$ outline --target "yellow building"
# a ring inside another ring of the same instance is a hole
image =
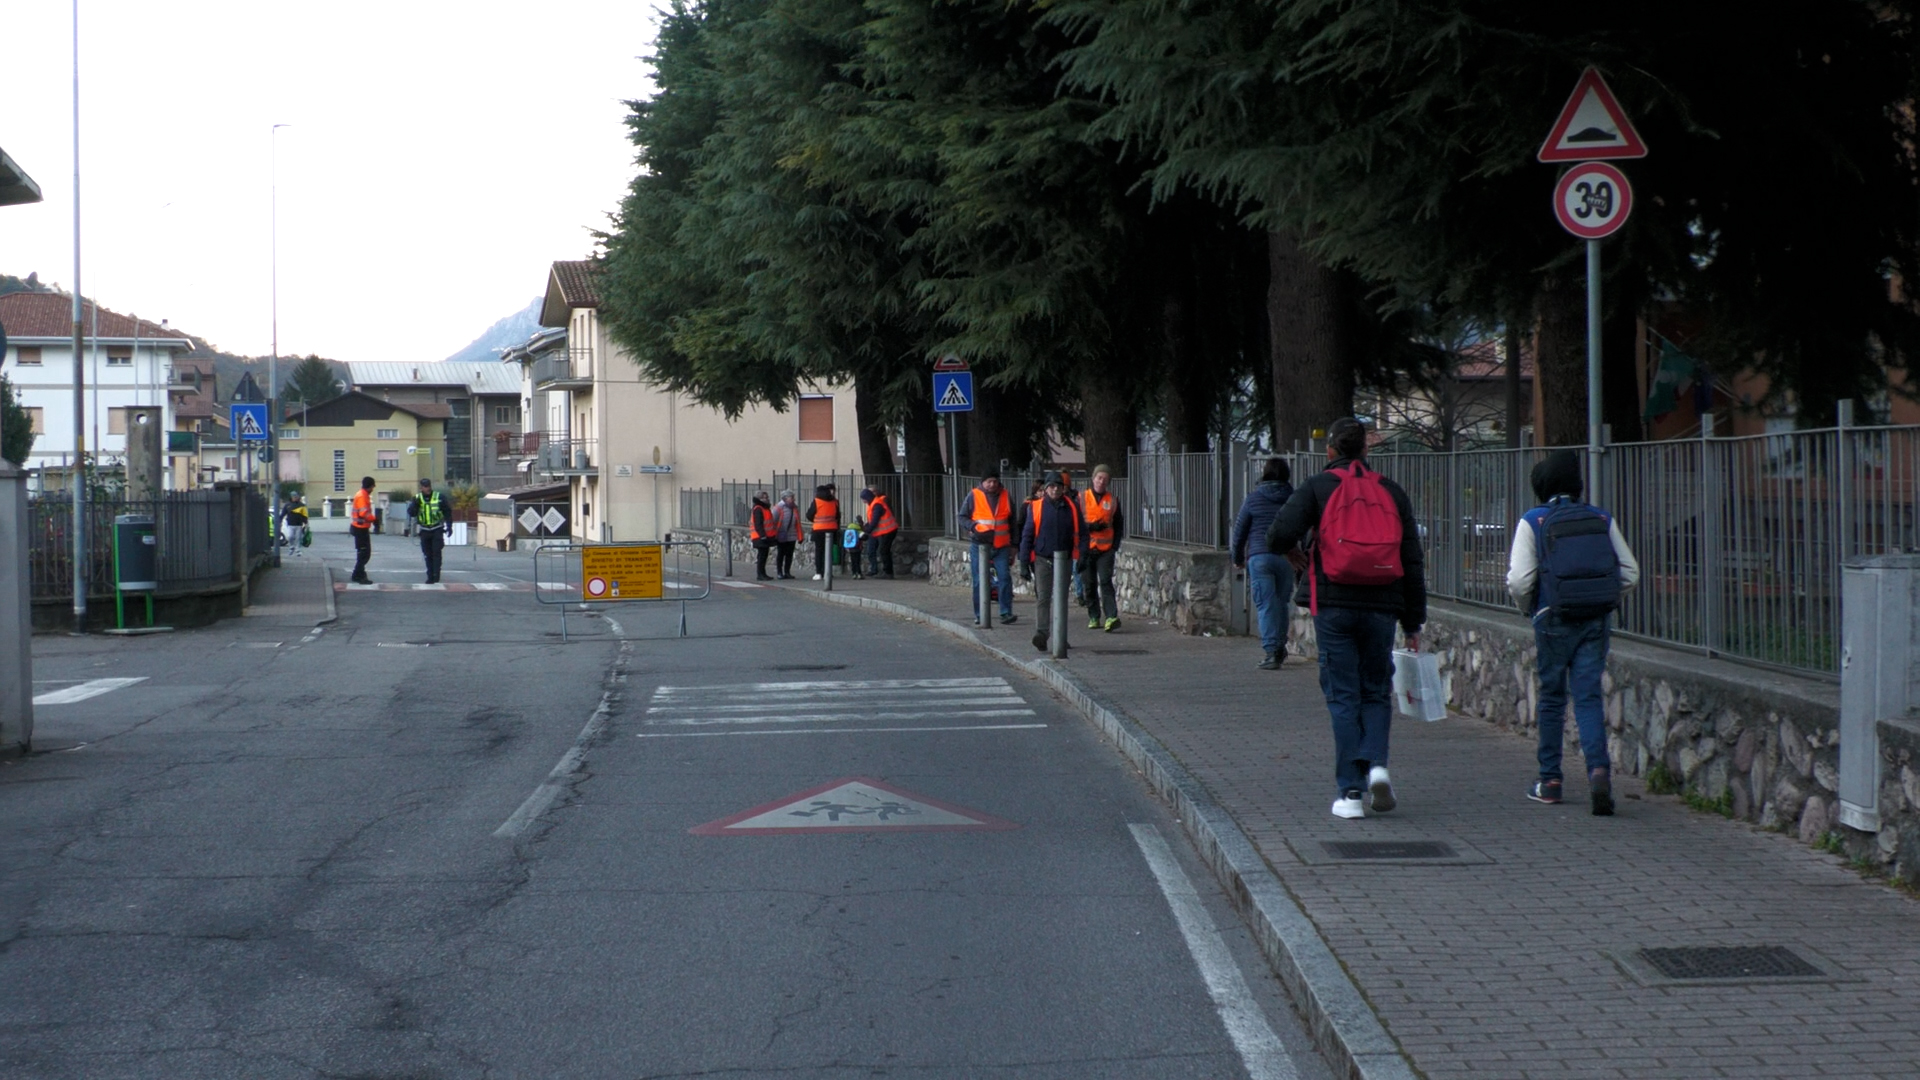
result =
[[[343,514],[346,500],[359,489],[362,477],[373,476],[377,492],[412,492],[422,477],[443,485],[446,465],[446,422],[451,413],[447,404],[387,402],[354,390],[323,404],[292,411],[281,427],[282,479],[303,481],[307,500],[317,513],[322,499],[333,503],[334,514]]]

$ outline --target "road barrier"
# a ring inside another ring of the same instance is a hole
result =
[[[562,642],[570,641],[566,615],[568,606],[577,604],[584,610],[603,604],[637,602],[675,602],[679,603],[678,636],[687,637],[687,602],[709,599],[712,593],[712,550],[704,540],[668,540],[664,542],[598,543],[563,541],[544,543],[534,550],[534,595],[538,603],[560,607]],[[702,560],[695,585],[686,581],[688,556]]]

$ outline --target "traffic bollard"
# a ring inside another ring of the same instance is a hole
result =
[[[973,543],[970,548],[975,574],[976,603],[977,609],[976,625],[985,629],[991,629],[993,624],[993,561],[989,556],[991,549],[979,543]]]
[[[1053,557],[1053,573],[1051,607],[1050,655],[1056,659],[1066,659],[1068,650],[1068,618],[1072,556],[1064,552],[1054,552]]]

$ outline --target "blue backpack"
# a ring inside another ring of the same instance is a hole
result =
[[[1611,518],[1593,506],[1569,498],[1550,504],[1547,513],[1533,523],[1539,557],[1537,609],[1551,609],[1565,620],[1582,620],[1606,616],[1617,608],[1622,594],[1619,562],[1610,537]]]

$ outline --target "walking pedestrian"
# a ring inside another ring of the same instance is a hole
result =
[[[308,525],[308,511],[299,492],[291,492],[282,507],[280,527],[282,542],[290,548],[296,557],[302,554],[300,541]]]
[[[863,489],[860,496],[866,503],[866,521],[869,538],[867,574],[875,577],[883,572],[888,580],[894,579],[893,546],[900,523],[885,494]]]
[[[1040,500],[1034,502],[1021,534],[1020,555],[1025,574],[1035,585],[1037,626],[1031,642],[1042,651],[1048,648],[1055,580],[1054,555],[1064,553],[1073,561],[1083,556],[1085,538],[1076,501],[1067,495],[1065,481],[1059,473],[1048,475]]]
[[[1125,519],[1117,496],[1110,490],[1112,475],[1108,465],[1095,465],[1089,486],[1079,497],[1079,507],[1086,534],[1085,553],[1081,561],[1080,581],[1088,614],[1088,628],[1114,632],[1120,624],[1114,580],[1114,567],[1121,544],[1125,537]]]
[[[350,507],[349,530],[355,548],[356,558],[350,581],[357,584],[368,585],[372,584],[365,570],[371,555],[371,532],[377,520],[372,497],[375,480],[369,476],[362,479],[361,488],[351,499]]]
[[[820,581],[827,568],[827,559],[832,557],[832,549],[840,544],[839,508],[834,484],[817,485],[813,501],[804,513],[804,518],[811,528],[811,537],[814,550],[815,572],[812,580]]]
[[[1267,552],[1285,555],[1313,533],[1304,583],[1296,589],[1296,604],[1304,598],[1314,618],[1322,690],[1328,705],[1335,744],[1336,797],[1331,813],[1346,820],[1365,817],[1367,794],[1376,813],[1392,810],[1397,802],[1389,776],[1392,660],[1395,621],[1404,633],[1408,649],[1417,651],[1427,603],[1422,550],[1410,500],[1404,490],[1366,466],[1367,430],[1358,420],[1344,416],[1328,428],[1328,469],[1305,480],[1278,513],[1267,535]]]
[[[1602,682],[1610,645],[1610,619],[1624,592],[1637,585],[1641,568],[1616,523],[1605,511],[1582,500],[1581,462],[1572,450],[1557,450],[1533,468],[1530,483],[1541,504],[1525,513],[1515,528],[1507,580],[1510,593],[1531,618],[1536,643],[1538,688],[1538,778],[1528,790],[1529,799],[1550,805],[1562,802],[1562,760],[1567,707],[1571,697],[1589,788],[1591,812],[1598,817],[1614,814]]]
[[[1281,554],[1268,551],[1266,541],[1267,531],[1293,493],[1288,462],[1276,456],[1265,463],[1259,484],[1246,496],[1235,523],[1230,544],[1233,566],[1247,570],[1264,656],[1257,666],[1263,670],[1276,670],[1284,663],[1292,606],[1290,602],[1295,577],[1291,563]]]
[[[422,477],[419,482],[420,492],[409,504],[411,517],[418,532],[425,565],[427,585],[440,583],[442,559],[447,524],[450,513],[445,493],[434,491],[430,478]]]
[[[755,580],[760,581],[772,580],[767,573],[767,561],[774,544],[774,532],[772,518],[772,507],[768,493],[763,491],[754,493],[751,501],[749,530],[750,542],[756,556],[756,569]]]
[[[1012,500],[1002,486],[998,470],[988,472],[971,492],[963,509],[963,519],[971,541],[969,551],[973,609],[976,623],[981,622],[980,594],[983,574],[991,573],[996,581],[1001,623],[1010,624],[1018,621],[1012,610],[1011,560],[1014,542]]]
[[[776,551],[776,576],[782,580],[793,580],[792,566],[800,530],[800,512],[797,506],[797,495],[792,489],[781,491],[780,501],[773,507],[772,518],[773,540]]]

